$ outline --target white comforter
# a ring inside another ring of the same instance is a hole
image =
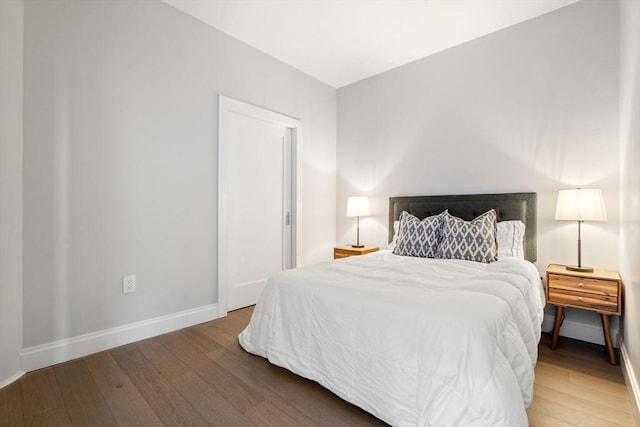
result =
[[[282,272],[270,280],[256,307],[249,325],[238,337],[243,348],[299,375],[316,381],[346,400],[359,406],[393,426],[528,426],[525,409],[533,399],[534,369],[543,314],[544,296],[539,275],[532,263],[520,260],[504,260],[489,264],[461,261],[401,257],[385,251]]]

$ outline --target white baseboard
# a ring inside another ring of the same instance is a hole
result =
[[[209,305],[108,329],[53,342],[23,349],[21,353],[22,372],[27,372],[60,363],[80,357],[130,343],[166,333],[218,318],[218,304]]]
[[[2,381],[0,381],[0,389],[1,389],[15,381],[25,374],[25,373],[26,372],[21,370],[12,376]]]
[[[601,323],[593,324],[580,322],[569,320],[565,320],[562,324],[559,335],[579,340],[601,345],[605,345]],[[542,325],[542,331],[547,332],[553,331],[553,329],[555,318],[553,315],[545,315]],[[611,334],[614,347],[618,347],[617,336],[618,338],[618,328],[611,328]]]
[[[636,425],[640,426],[640,384],[632,366],[630,362],[626,347],[623,339],[619,338],[618,341],[619,342],[621,365],[622,370],[628,389]]]

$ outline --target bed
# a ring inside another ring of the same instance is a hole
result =
[[[533,399],[534,370],[543,315],[544,295],[538,271],[531,262],[535,261],[536,193],[510,193],[457,196],[394,197],[389,199],[389,240],[393,241],[395,226],[406,233],[409,214],[415,215],[422,225],[448,214],[467,224],[493,209],[491,220],[509,224],[519,221],[523,223],[522,256],[498,256],[496,261],[486,262],[399,255],[397,248],[282,272],[270,279],[256,306],[249,325],[239,336],[240,345],[248,352],[267,358],[270,362],[319,383],[339,396],[394,426],[528,426],[526,409]]]

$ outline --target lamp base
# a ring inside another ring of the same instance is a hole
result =
[[[571,271],[586,272],[593,272],[594,269],[592,267],[580,266],[566,266],[566,269]]]
[[[363,248],[366,246],[364,245],[357,245],[354,244],[350,245],[351,247],[356,248]]]

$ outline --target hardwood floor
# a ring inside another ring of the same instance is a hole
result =
[[[301,378],[258,357],[246,353],[239,347],[236,337],[248,322],[253,308],[230,312],[228,317],[78,359],[30,373],[0,391],[0,426],[207,426],[383,426],[387,425],[359,408],[345,402],[315,383]],[[549,337],[545,336],[540,345],[540,357],[536,369],[535,400],[527,412],[531,426],[633,426],[630,403],[620,368],[607,363],[603,347],[562,338],[557,351],[548,348]]]
[[[620,366],[615,366],[608,364],[606,347],[560,337],[558,349],[553,352],[549,346],[551,339],[550,334],[544,334],[539,347],[539,357],[535,372],[536,376],[535,381],[534,400],[527,412],[531,426],[634,426],[631,403]]]

